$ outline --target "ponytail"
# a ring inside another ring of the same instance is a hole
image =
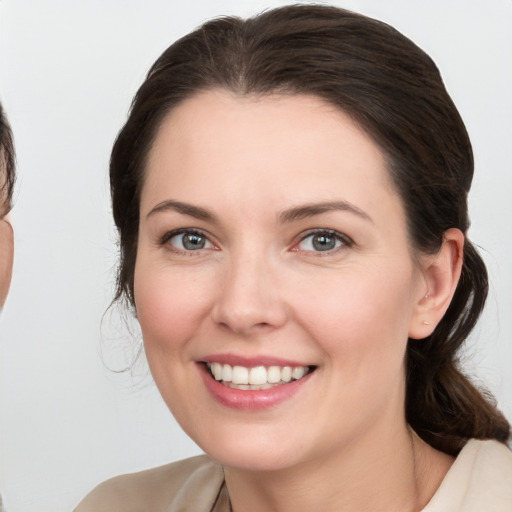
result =
[[[406,414],[409,424],[429,445],[455,456],[469,438],[484,439],[494,439],[506,443],[510,438],[510,425],[505,417],[496,407],[495,399],[486,391],[480,390],[460,371],[457,353],[477,321],[483,309],[488,291],[488,281],[486,268],[480,256],[470,242],[466,240],[464,250],[464,260],[461,278],[449,309],[431,336],[422,340],[410,339],[407,356],[407,381]]]

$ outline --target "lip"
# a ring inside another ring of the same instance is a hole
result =
[[[197,365],[205,386],[212,396],[219,404],[232,409],[243,411],[260,411],[272,408],[294,397],[310,379],[314,372],[309,373],[300,379],[286,384],[282,384],[268,389],[260,390],[244,390],[231,388],[223,385],[212,377],[204,362],[198,362]],[[233,357],[237,360],[234,364],[251,367],[260,365],[267,366],[273,365],[280,366],[305,366],[299,364],[287,363],[283,364],[277,360],[270,357],[271,363],[263,363],[261,358],[258,358],[258,364],[249,364],[248,360],[244,358],[244,364],[239,357]],[[214,361],[229,364],[225,359],[220,360],[216,358]]]
[[[201,362],[210,363],[215,363],[228,364],[232,366],[243,366],[249,368],[260,366],[270,367],[271,366],[282,366],[280,367],[288,366],[292,367],[303,366],[311,366],[311,364],[305,364],[302,362],[267,356],[253,356],[255,357],[240,356],[232,354],[213,354],[201,359]]]

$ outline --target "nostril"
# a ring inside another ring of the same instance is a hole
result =
[[[211,316],[214,322],[223,329],[227,329],[238,334],[243,335],[254,332],[266,332],[281,326],[285,323],[287,316],[285,305],[279,294],[257,268],[248,268],[238,261],[233,262],[234,267],[230,269],[225,281],[218,289],[211,312]]]
[[[261,333],[269,332],[272,330],[281,326],[286,315],[280,315],[266,309],[268,308],[240,309],[237,310],[233,309],[223,308],[222,310],[218,309],[213,313],[212,317],[217,326],[224,331],[229,331],[241,335],[248,335],[256,332]]]
[[[272,327],[270,323],[265,322],[261,322],[254,325],[255,328],[260,328],[265,329],[271,327]]]

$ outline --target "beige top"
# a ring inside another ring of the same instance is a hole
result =
[[[75,512],[230,512],[229,498],[225,484],[222,467],[207,457],[203,455],[138,473],[120,476],[104,482],[95,489],[80,503]],[[436,493],[422,512],[512,512],[512,452],[503,445],[495,441],[470,440],[459,454]]]

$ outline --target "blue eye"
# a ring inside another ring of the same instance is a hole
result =
[[[320,232],[313,233],[303,238],[297,246],[299,250],[306,251],[325,252],[334,250],[344,245],[350,245],[345,241],[344,241],[340,235],[330,231],[318,231]]]
[[[203,249],[207,249],[213,247],[212,243],[200,232],[192,231],[182,231],[178,233],[170,236],[164,237],[164,242],[168,242],[174,247],[182,251],[195,251]]]

